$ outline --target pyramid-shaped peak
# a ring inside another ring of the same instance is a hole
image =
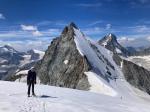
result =
[[[71,22],[70,24],[65,27],[62,33],[62,34],[73,33],[74,33],[74,28],[77,29],[78,29],[78,28],[75,23]]]
[[[117,41],[117,38],[114,34],[110,33],[105,37],[108,38],[112,41],[113,40]]]
[[[118,44],[117,39],[117,38],[114,34],[110,33],[105,36],[100,40],[99,41],[98,43],[101,44],[107,44],[105,43],[110,44]]]
[[[78,29],[78,28],[74,22],[71,22],[69,25],[69,27]]]

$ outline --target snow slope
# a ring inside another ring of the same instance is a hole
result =
[[[0,81],[0,92],[0,112],[149,112],[150,108],[149,103],[150,105],[148,97],[144,97],[148,100],[141,99],[133,100],[126,97],[114,97],[100,94],[96,94],[91,92],[75,90],[71,89],[55,87],[44,85],[36,85],[35,89],[37,96],[38,97],[32,97],[28,98],[26,94],[27,87],[25,83],[10,82]]]
[[[92,66],[92,70],[84,73],[87,75],[88,79],[89,82],[91,86],[89,91],[90,91],[106,95],[110,96],[115,97],[123,98],[124,97],[134,101],[136,101],[138,98],[134,88],[126,81],[122,72],[121,67],[117,66],[113,59],[113,53],[105,48],[101,46],[96,43],[87,40],[85,35],[78,29],[74,28],[75,34],[74,38],[78,50],[81,54],[82,56],[86,56],[89,62]],[[104,78],[109,75],[106,73],[108,72],[111,74],[107,80]],[[93,49],[91,45],[93,45],[95,49],[95,50]],[[142,95],[137,95],[140,96]],[[139,93],[141,93],[140,91]]]
[[[101,46],[96,43],[94,43],[91,41],[89,42],[80,30],[74,28],[75,34],[74,38],[75,40],[76,45],[78,50],[81,54],[82,56],[86,56],[92,67],[92,69],[91,71],[84,73],[88,76],[88,80],[89,80],[91,86],[90,91],[101,93],[108,95],[109,94],[110,96],[114,96],[122,92],[122,87],[125,90],[131,90],[129,85],[127,88],[126,85],[127,84],[129,83],[122,83],[120,80],[121,77],[122,79],[123,75],[120,68],[119,68],[113,60],[112,55],[113,57],[113,53],[105,48]],[[108,73],[107,74],[108,70],[111,74],[109,82],[107,82],[105,78]],[[93,48],[92,48],[90,44],[92,44],[95,46],[96,50],[95,52]],[[120,82],[122,86],[120,87],[120,85],[116,83],[119,81],[119,84]],[[114,69],[111,67],[112,65],[114,68]],[[119,80],[116,81],[116,79],[119,79]],[[119,93],[120,88],[121,89],[121,90]],[[109,61],[109,65],[108,63]],[[125,80],[123,81],[125,82]],[[117,88],[116,86],[117,84]]]

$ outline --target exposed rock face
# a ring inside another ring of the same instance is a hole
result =
[[[118,54],[124,56],[128,56],[129,54],[129,52],[123,47],[118,43],[117,38],[114,34],[111,34],[107,35],[100,40],[99,39],[98,43],[106,48],[116,54]]]
[[[121,65],[122,58],[117,54],[113,54],[113,59],[118,66],[122,66]]]
[[[86,61],[86,57],[81,56],[81,55],[77,49],[76,44],[74,41],[74,32],[73,28],[78,28],[74,25],[76,24],[71,23],[69,26],[65,27],[65,28],[60,36],[60,37],[55,38],[51,43],[46,52],[44,57],[36,66],[37,73],[42,83],[47,84],[53,85],[54,86],[58,86],[72,88],[77,89],[88,90],[90,86],[86,74],[85,76],[84,72],[89,70],[90,68],[90,66],[87,60]]]
[[[123,66],[122,70],[124,74],[126,80],[132,85],[140,89],[141,90],[142,90],[148,93],[149,95],[150,93],[150,72],[142,67],[139,66],[129,61],[123,60]]]

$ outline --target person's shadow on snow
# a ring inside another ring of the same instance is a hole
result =
[[[57,97],[50,96],[46,95],[42,95],[38,97],[41,98],[59,98]]]

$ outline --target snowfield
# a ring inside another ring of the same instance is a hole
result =
[[[137,98],[133,100],[127,97],[121,96],[123,97],[104,95],[102,94],[98,94],[86,91],[82,91],[64,88],[55,87],[44,85],[36,85],[35,89],[37,96],[38,97],[30,97],[28,98],[26,94],[27,86],[25,83],[10,82],[0,81],[0,112],[149,112],[150,108],[150,101],[148,97],[149,96],[144,95],[145,98],[139,98],[137,95]]]

